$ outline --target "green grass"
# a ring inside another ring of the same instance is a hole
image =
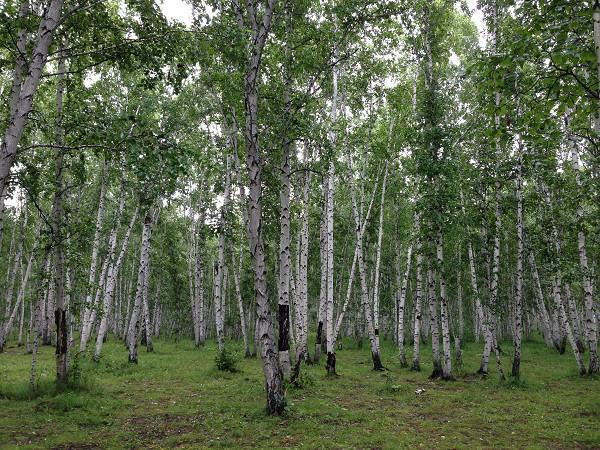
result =
[[[399,368],[393,345],[384,342],[382,356],[388,372],[372,372],[369,348],[358,349],[349,341],[337,355],[338,378],[325,377],[324,365],[305,368],[304,389],[287,388],[287,413],[281,417],[265,417],[262,373],[259,360],[239,360],[237,373],[218,372],[215,367],[216,348],[211,344],[197,351],[190,342],[157,341],[152,355],[141,351],[138,366],[129,365],[123,345],[113,342],[106,343],[103,359],[96,365],[85,358],[81,359],[79,386],[59,392],[54,387],[54,357],[52,347],[41,348],[39,360],[39,389],[33,393],[28,388],[30,357],[14,346],[0,356],[0,448],[60,448],[64,449],[125,448],[278,448],[293,447],[334,449],[339,448],[600,448],[600,380],[578,377],[572,356],[558,354],[536,342],[524,344],[521,381],[499,382],[494,369],[486,380],[472,374],[478,369],[480,346],[471,343],[465,347],[463,375],[451,382],[427,380],[432,367],[428,350],[424,348],[422,373]],[[512,355],[506,353],[503,366],[508,371]],[[241,349],[234,343],[227,344],[241,355]],[[417,388],[426,389],[422,395],[414,393]],[[504,343],[505,352],[510,352],[510,343]]]

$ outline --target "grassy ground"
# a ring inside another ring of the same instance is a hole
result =
[[[326,378],[323,366],[308,367],[304,380],[307,386],[302,389],[288,388],[288,412],[280,418],[265,417],[262,374],[258,360],[241,360],[238,373],[220,373],[214,367],[215,348],[211,345],[201,350],[194,349],[191,342],[174,343],[158,340],[153,354],[141,352],[138,366],[129,366],[123,345],[109,341],[102,360],[97,366],[85,359],[79,364],[85,387],[60,393],[53,390],[54,367],[53,348],[42,347],[39,366],[40,390],[34,395],[27,390],[30,356],[13,347],[0,357],[0,448],[50,448],[73,449],[118,448],[276,448],[293,447],[314,448],[513,448],[600,448],[600,380],[578,377],[571,354],[559,355],[538,343],[525,343],[521,382],[498,382],[495,371],[486,379],[472,375],[478,367],[479,346],[470,343],[465,350],[463,375],[453,382],[429,381],[427,377],[431,370],[430,353],[423,353],[423,370],[420,374],[399,368],[394,348],[386,343],[383,348],[383,360],[390,370],[383,373],[372,372],[369,348],[358,349],[350,342],[337,355],[339,378]],[[511,364],[508,353],[504,358],[505,369]],[[416,389],[426,389],[417,396]]]

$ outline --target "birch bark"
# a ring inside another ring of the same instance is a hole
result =
[[[385,199],[386,185],[388,173],[388,164],[386,160],[382,186],[380,207],[379,226],[376,250],[375,272],[374,276],[373,297],[373,316],[375,331],[375,336],[377,348],[380,348],[379,335],[380,332],[379,327],[379,303],[380,305],[379,290],[380,267],[381,261],[381,251],[383,234],[384,212]],[[403,354],[403,349],[400,349],[401,355]]]
[[[405,334],[404,327],[405,304],[412,259],[413,246],[409,244],[407,251],[405,274],[401,275],[400,264],[400,257],[398,253],[396,265],[396,272],[397,284],[400,289],[397,295],[397,344],[399,352],[400,367],[408,367],[404,346],[405,342],[404,335]],[[415,216],[415,221],[418,221],[418,215]]]
[[[30,59],[27,63],[27,73],[24,73],[22,58],[18,58],[16,64],[13,78],[15,90],[20,77],[24,78],[19,90],[18,100],[14,101],[14,108],[11,104],[9,112],[10,117],[0,145],[0,193],[4,192],[7,181],[17,153],[17,148],[23,134],[36,92],[40,81],[54,33],[60,22],[63,0],[51,0],[44,12],[40,22]],[[17,47],[22,51],[25,47],[26,37],[21,31],[18,38]],[[4,211],[0,209],[0,221],[1,223]],[[11,95],[11,101],[18,98]]]
[[[245,133],[248,175],[250,180],[249,191],[249,211],[248,234],[254,274],[254,289],[257,309],[258,333],[260,341],[260,349],[263,372],[265,377],[267,398],[267,412],[272,415],[280,415],[285,407],[285,394],[283,389],[282,376],[278,361],[267,287],[265,256],[262,228],[262,168],[263,164],[259,148],[258,111],[258,78],[262,55],[270,29],[276,0],[268,0],[264,8],[261,21],[259,24],[254,2],[245,2],[246,18],[249,22],[251,35],[248,50],[244,82],[245,112],[246,119]],[[239,0],[234,0],[238,25],[244,30],[246,29],[244,14]]]
[[[436,273],[430,261],[427,274],[428,282],[428,298],[430,317],[430,328],[432,341],[433,371],[429,378],[439,378],[443,375],[442,364],[440,359],[439,336],[439,326],[436,303]]]
[[[578,227],[578,246],[580,266],[583,277],[582,283],[584,294],[585,316],[585,334],[590,355],[588,373],[593,374],[600,373],[600,366],[597,348],[597,341],[598,327],[596,317],[594,310],[594,296],[591,273],[588,262],[586,242],[586,235],[584,231],[584,210],[578,197],[577,213]],[[579,155],[574,137],[570,131],[568,115],[566,120],[567,136],[571,149],[571,160],[576,179],[576,183],[580,192],[582,190],[580,172]],[[594,35],[597,55],[600,50],[600,3],[596,2],[594,8]],[[598,74],[600,80],[600,59],[598,59]]]
[[[80,351],[85,351],[87,341],[87,337],[83,332],[83,330],[87,330],[90,326],[90,322],[92,311],[91,307],[93,288],[96,281],[96,275],[98,255],[103,222],[104,218],[105,203],[105,199],[108,180],[108,166],[106,158],[103,163],[103,167],[100,179],[100,187],[99,202],[96,220],[95,231],[92,246],[92,250],[87,289],[83,312],[83,328],[80,341]]]
[[[416,279],[415,302],[415,306],[413,332],[413,350],[411,370],[416,371],[420,371],[420,350],[422,313],[421,308],[423,289],[422,271],[423,265],[422,243],[421,234],[421,222],[420,215],[418,212],[415,217],[416,226],[415,227],[417,243]]]
[[[137,348],[140,329],[140,315],[143,302],[144,289],[147,282],[147,275],[149,271],[149,260],[150,242],[152,230],[152,215],[150,210],[145,213],[142,231],[142,235],[140,249],[140,255],[135,300],[130,318],[127,339],[128,350],[129,354],[128,359],[130,363],[137,363],[138,359]]]
[[[108,327],[108,322],[110,315],[117,281],[127,249],[132,229],[138,217],[139,206],[134,213],[122,239],[121,249],[116,261],[110,267],[107,278],[107,283],[103,300],[103,315],[99,326],[94,356],[95,361],[99,360],[103,343]],[[119,209],[119,217],[122,212],[124,205],[124,195],[121,202]]]

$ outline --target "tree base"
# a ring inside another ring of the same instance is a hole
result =
[[[331,352],[330,351],[327,355],[327,361],[326,368],[327,374],[332,376],[336,376],[336,357],[335,353]]]
[[[373,368],[374,371],[383,371],[387,370],[382,364],[380,356],[381,355],[377,352],[372,352]]]
[[[444,377],[443,370],[439,367],[434,367],[434,368],[430,376],[429,375],[429,379],[439,379]]]

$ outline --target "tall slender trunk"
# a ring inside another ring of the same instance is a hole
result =
[[[433,378],[440,378],[443,374],[442,366],[440,358],[439,337],[439,326],[437,313],[436,296],[436,273],[433,267],[432,261],[430,259],[427,273],[428,285],[428,300],[430,316],[429,322],[432,341],[433,371],[430,377]]]
[[[236,271],[235,265],[235,261],[232,261],[233,274],[234,280],[234,284],[239,316],[240,323],[240,327],[243,340],[245,356],[247,359],[250,355],[250,350],[249,343],[247,326],[246,321],[246,317],[243,304],[243,299],[241,291],[241,282],[240,277],[241,269],[240,265]]]
[[[196,236],[196,220],[195,216],[196,212],[193,206],[192,200],[190,195],[190,203],[189,210],[190,212],[191,226],[188,243],[188,256],[187,260],[188,266],[188,281],[190,301],[192,320],[192,325],[195,345],[198,346],[199,337],[198,334],[198,326],[197,303],[195,289],[194,264],[197,249]]]
[[[309,232],[309,197],[311,176],[309,171],[305,171],[303,175],[302,200],[302,205],[299,234],[298,265],[297,276],[298,282],[296,312],[297,342],[295,364],[292,376],[293,383],[300,374],[300,367],[302,360],[308,361],[310,357],[308,350],[308,272]],[[309,164],[307,147],[305,145],[304,150],[304,160],[305,164]]]
[[[86,288],[87,292],[84,305],[83,314],[83,326],[80,344],[80,351],[85,351],[88,336],[83,334],[83,330],[87,330],[90,326],[90,321],[92,313],[91,305],[92,301],[92,294],[94,291],[94,287],[96,280],[97,263],[103,222],[104,218],[106,192],[108,181],[108,166],[105,158],[100,178],[100,188],[99,201],[97,213],[94,237],[92,244],[92,250],[89,274],[88,279],[88,283]]]
[[[590,355],[589,366],[588,373],[593,374],[600,373],[600,366],[597,349],[598,329],[596,317],[594,310],[594,296],[591,273],[588,262],[586,243],[586,236],[584,230],[584,211],[578,196],[577,212],[578,228],[578,246],[580,266],[583,277],[582,283],[584,294],[585,316],[585,334]],[[575,140],[570,131],[568,119],[566,121],[567,135],[571,148],[571,159],[578,189],[581,194],[582,191],[582,185],[580,177],[579,156]],[[600,16],[599,5],[597,1],[594,8],[594,35],[597,55],[600,51]],[[599,58],[598,72],[600,80],[600,60]]]
[[[228,207],[230,198],[231,175],[230,172],[230,157],[226,156],[226,166],[224,196],[220,214],[218,246],[218,255],[215,275],[214,294],[215,315],[216,329],[218,348],[221,353],[224,349],[224,331],[225,313],[223,309],[224,301],[224,290],[223,286],[225,265],[225,242],[226,236]]]
[[[243,227],[242,235],[240,236],[239,255],[236,272],[236,264],[232,260],[232,266],[234,273],[234,278],[242,336],[244,341],[245,357],[251,357],[252,355],[249,342],[250,340],[248,335],[249,331],[248,326],[249,322],[244,309],[244,303],[241,291],[241,282],[244,265],[244,255],[246,251],[243,238],[244,234],[248,235],[248,213],[245,188],[242,182],[240,166],[238,154],[238,125],[234,109],[231,113],[232,118],[230,135],[233,151],[233,159],[237,184],[238,188],[240,209],[242,211]]]
[[[65,306],[65,282],[64,229],[63,220],[64,212],[64,190],[63,186],[64,172],[64,158],[65,154],[63,148],[56,148],[55,153],[55,190],[52,211],[52,235],[54,250],[54,275],[55,297],[55,308],[54,312],[56,328],[56,358],[57,376],[56,380],[59,385],[65,385],[68,380],[68,327],[67,314]],[[65,59],[63,51],[64,42],[61,42],[58,70],[58,74],[56,97],[57,121],[56,126],[56,143],[59,147],[64,145],[65,138],[62,123],[65,68]]]
[[[116,261],[111,266],[108,273],[106,287],[103,300],[103,314],[98,331],[94,356],[94,360],[98,361],[100,356],[102,347],[108,326],[108,321],[110,316],[115,290],[117,285],[117,281],[125,255],[127,250],[131,232],[138,216],[139,210],[139,206],[134,212],[122,240],[121,249]],[[122,214],[124,203],[124,195],[122,198],[118,216]]]
[[[205,241],[204,218],[204,212],[202,212],[198,220],[198,224],[196,232],[196,241],[194,267],[194,293],[195,309],[196,313],[195,332],[196,339],[195,343],[196,347],[204,344],[206,337],[205,314],[204,285],[204,245]]]
[[[463,297],[462,274],[463,267],[462,264],[462,249],[459,241],[457,252],[457,259],[458,265],[456,273],[457,293],[458,324],[455,328],[455,359],[456,367],[460,369],[462,366],[462,344],[464,336],[464,324]]]
[[[514,329],[514,355],[512,369],[512,376],[516,378],[520,377],[521,349],[522,319],[523,299],[523,257],[524,245],[523,222],[523,167],[522,146],[519,134],[518,139],[517,183],[516,193],[517,203],[517,245],[516,284],[515,326]]]
[[[349,177],[349,183],[351,198],[352,209],[356,227],[355,227],[357,239],[357,257],[359,269],[359,276],[361,287],[361,306],[363,310],[370,342],[374,370],[383,370],[384,366],[382,365],[379,347],[377,345],[375,330],[372,317],[370,298],[367,282],[367,276],[365,264],[362,237],[362,231],[365,224],[361,224],[361,217],[357,204],[355,188],[352,173],[352,154],[348,151],[349,165],[351,173]]]
[[[14,320],[19,310],[21,311],[21,320],[19,334],[19,343],[21,340],[22,328],[22,324],[24,312],[24,300],[28,282],[31,273],[34,256],[35,251],[32,251],[28,261],[27,267],[24,274],[23,274],[17,298],[10,315],[0,332],[0,340],[7,340],[11,332]]]
[[[323,182],[323,201],[322,214],[320,222],[320,240],[319,244],[320,252],[320,282],[319,305],[317,313],[317,327],[315,343],[314,363],[319,363],[322,348],[324,328],[326,320],[327,286],[327,249],[326,226],[326,204],[328,184],[325,176]]]
[[[582,376],[587,372],[583,363],[583,358],[580,346],[577,345],[577,340],[570,325],[562,297],[561,293],[563,288],[561,268],[558,264],[555,268],[555,273],[553,279],[553,294],[559,327],[565,335],[572,348],[579,372]],[[559,259],[562,253],[562,247],[557,224],[553,222],[552,227],[552,237],[557,259]],[[545,202],[548,208],[552,211],[553,205],[550,192],[547,186],[542,185],[542,190]]]
[[[24,61],[18,57],[13,75],[13,88],[19,91],[19,97],[11,95],[11,103],[14,101],[14,107],[12,103],[9,110],[9,119],[0,146],[0,193],[4,192],[17,151],[18,146],[24,131],[37,89],[43,72],[54,33],[60,22],[63,0],[51,0],[44,12],[40,22],[30,59],[26,64],[26,74],[23,67]],[[18,37],[17,46],[19,53],[25,49],[27,37],[21,30]],[[2,220],[4,211],[0,209],[0,223]],[[21,9],[25,9],[21,3]],[[18,83],[22,77],[22,83]]]
[[[272,415],[280,415],[285,407],[285,394],[283,388],[282,375],[278,362],[274,331],[269,303],[269,296],[267,288],[265,254],[262,229],[262,177],[263,161],[259,148],[258,109],[259,100],[258,89],[258,78],[262,54],[270,29],[276,0],[268,0],[264,8],[261,22],[257,20],[254,2],[247,2],[245,6],[251,29],[244,83],[245,111],[246,120],[245,133],[248,172],[249,176],[249,213],[248,230],[254,277],[254,290],[256,302],[258,332],[262,365],[266,385],[267,403],[267,412]],[[237,24],[246,31],[243,9],[240,2],[235,2]]]
[[[537,310],[541,329],[544,340],[547,346],[552,347],[554,344],[558,350],[559,345],[555,339],[559,337],[554,335],[553,330],[548,312],[545,303],[539,275],[536,264],[533,249],[529,248],[529,257],[528,257],[530,265]]]
[[[290,150],[292,144],[286,135],[284,138],[280,180],[281,184],[280,195],[280,224],[279,259],[278,306],[279,336],[278,345],[279,357],[279,361],[284,377],[289,379],[291,372],[289,351],[290,319],[290,268],[291,264],[290,247]],[[286,90],[286,111],[289,107],[289,94]]]
[[[438,231],[436,242],[437,267],[440,293],[440,319],[442,331],[442,340],[444,357],[443,372],[443,378],[448,380],[453,378],[452,372],[451,343],[449,321],[448,298],[445,278],[443,233],[440,228]]]
[[[500,243],[501,221],[500,198],[500,182],[495,182],[495,229],[494,242],[490,288],[490,303],[487,312],[483,317],[487,316],[487,327],[492,338],[492,347],[495,353],[498,372],[501,380],[505,379],[503,370],[501,365],[500,350],[496,336],[496,321],[495,312],[497,308],[500,260]]]
[[[411,370],[416,371],[420,371],[420,351],[422,312],[423,281],[422,279],[423,261],[420,214],[418,212],[415,217],[415,233],[417,242],[416,278],[415,301],[414,314],[413,337],[413,350]]]
[[[147,352],[153,352],[152,331],[150,316],[149,291],[149,271],[144,278],[144,286],[142,298],[143,306],[143,315],[146,343]]]
[[[327,373],[332,374],[336,374],[336,358],[335,354],[333,329],[334,323],[334,270],[334,234],[333,225],[334,203],[334,163],[330,160],[327,178],[328,186],[326,208],[327,212],[326,219],[326,230],[327,244],[326,248],[327,264],[327,278],[326,301],[326,332],[327,354]]]
[[[557,312],[557,318],[559,322],[559,326],[565,334],[567,339],[571,346],[577,365],[580,375],[585,375],[586,371],[583,360],[583,357],[576,343],[573,332],[569,323],[565,310],[561,295],[561,287],[562,281],[559,275],[555,275],[553,279],[553,295],[555,303],[555,307]]]
[[[21,263],[26,237],[26,233],[28,218],[26,204],[23,204],[23,216],[21,221],[19,241],[15,257],[11,265],[9,261],[7,273],[8,283],[5,300],[5,316],[9,316],[9,320],[5,323],[0,319],[0,353],[4,351],[4,347],[8,338],[8,336],[12,327],[11,318],[19,305],[16,303],[12,309],[13,314],[11,312],[12,300],[15,286],[18,279],[19,271],[21,268]],[[16,223],[13,229],[13,235],[17,227]],[[12,239],[14,242],[14,235]]]
[[[142,307],[144,291],[147,284],[147,280],[149,269],[149,263],[150,241],[152,229],[152,215],[149,209],[144,216],[140,249],[140,256],[135,299],[130,319],[127,340],[129,355],[128,359],[130,363],[137,363],[138,358],[137,351],[138,339],[140,331],[140,315]]]
[[[375,331],[376,344],[378,348],[380,347],[379,336],[380,332],[379,321],[379,303],[380,305],[379,290],[380,267],[381,261],[381,251],[383,234],[384,212],[386,185],[388,173],[388,164],[386,160],[382,186],[380,207],[379,226],[376,250],[375,272],[374,276],[373,295],[373,316]],[[400,351],[402,360],[403,347]]]
[[[337,142],[337,134],[334,128],[337,122],[338,106],[338,82],[339,68],[335,64],[332,68],[332,89],[331,120],[332,126],[328,133],[328,138],[333,150],[329,157],[327,174],[324,180],[326,186],[325,193],[325,221],[324,226],[325,248],[325,304],[324,308],[325,316],[325,331],[327,358],[326,369],[328,374],[336,374],[336,358],[334,344],[334,260],[334,231],[333,226],[334,204],[334,180],[335,174],[334,163],[335,153]]]
[[[581,339],[582,335],[581,324],[576,302],[572,294],[571,287],[569,282],[564,281],[563,284],[564,296],[566,299],[566,305],[568,308],[568,315],[570,319],[572,325],[574,337],[577,345],[581,353],[585,352],[583,343]]]
[[[358,257],[359,247],[359,240],[362,245],[367,223],[368,224],[374,202],[378,184],[379,176],[379,172],[374,183],[370,200],[365,217],[361,219],[360,231],[357,237],[353,259],[349,275],[348,285],[346,291],[346,296],[341,310],[338,316],[334,333],[334,344],[338,338],[345,313],[352,297],[352,291]]]
[[[14,250],[15,243],[16,239],[16,232],[18,227],[13,225],[12,230],[8,256],[7,262],[6,279],[5,284],[5,288],[15,281],[15,276],[12,275],[13,259],[13,255],[16,256]],[[6,293],[2,293],[5,295],[4,316],[8,316],[10,314],[10,310],[12,293],[11,292],[10,296]],[[22,211],[27,211],[24,207]],[[23,230],[24,227],[21,225]]]
[[[400,366],[403,367],[408,367],[404,346],[405,342],[404,336],[405,310],[405,306],[412,259],[413,246],[409,245],[407,250],[406,265],[406,269],[403,275],[401,274],[400,263],[400,257],[399,252],[397,252],[396,265],[396,283],[399,289],[397,296],[397,342],[399,354]],[[418,213],[415,217],[415,221],[418,221]]]

